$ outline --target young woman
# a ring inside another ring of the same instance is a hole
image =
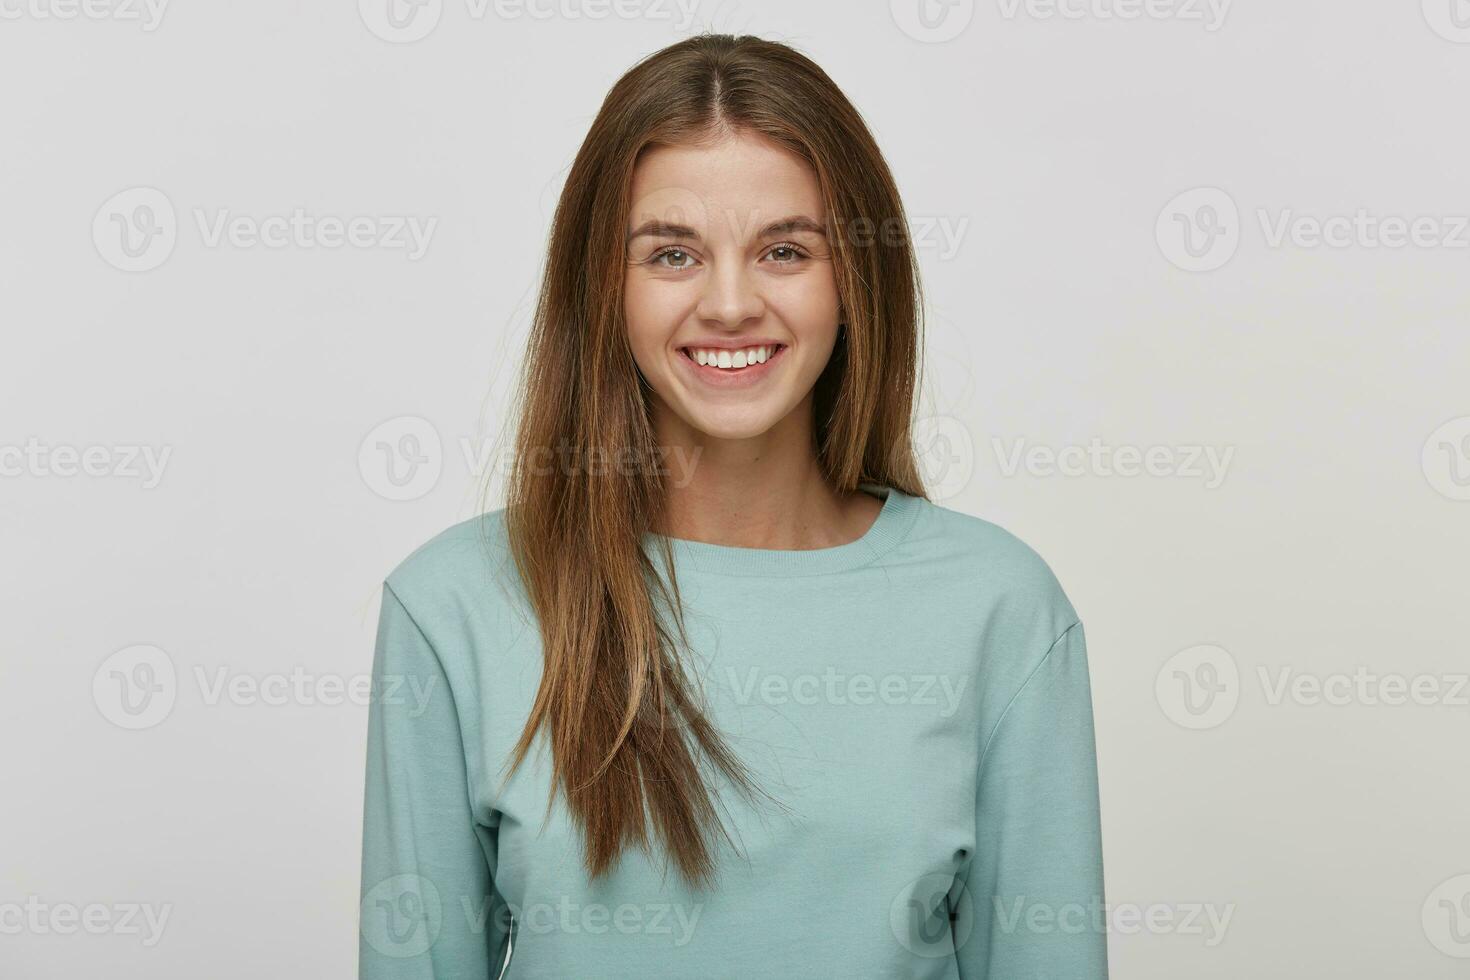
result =
[[[560,199],[524,373],[514,470],[506,506],[434,537],[386,577],[376,650],[363,838],[362,978],[707,978],[791,977],[1100,980],[1106,973],[1098,787],[1083,625],[1037,554],[999,527],[927,501],[909,436],[919,350],[919,290],[905,214],[889,170],[860,116],[821,69],[789,47],[749,37],[699,36],[650,55],[613,86],[576,157]]]

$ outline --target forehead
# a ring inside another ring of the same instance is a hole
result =
[[[708,236],[727,235],[738,238],[757,229],[764,222],[803,213],[820,219],[823,211],[820,187],[815,171],[800,156],[762,136],[741,133],[707,145],[654,146],[645,151],[636,165],[632,181],[628,229],[651,220],[687,225]]]

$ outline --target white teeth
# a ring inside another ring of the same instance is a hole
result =
[[[727,349],[690,349],[689,353],[698,364],[726,369],[740,369],[752,364],[765,363],[776,350],[776,346],[760,346],[734,351]]]

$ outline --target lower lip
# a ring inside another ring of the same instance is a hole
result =
[[[693,377],[710,386],[725,388],[740,388],[759,383],[785,356],[790,347],[782,346],[764,362],[751,364],[743,368],[723,369],[706,365],[700,365],[682,350],[676,351],[676,356],[691,373]]]

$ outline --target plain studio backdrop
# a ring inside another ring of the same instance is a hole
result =
[[[1087,624],[1097,724],[1112,974],[1119,978],[1459,978],[1470,966],[1470,655],[1470,233],[1464,93],[1470,89],[1470,7],[1458,0],[1388,3],[1167,0],[971,0],[835,3],[507,0],[203,3],[118,0],[0,0],[0,324],[0,589],[3,623],[0,975],[7,977],[348,977],[355,970],[367,678],[382,576],[434,532],[502,501],[506,408],[524,342],[552,210],[572,157],[609,85],[639,57],[700,29],[757,34],[797,45],[827,70],[867,119],[898,178],[921,259],[929,320],[919,438],[935,501],[1007,526],[1047,558]]]

